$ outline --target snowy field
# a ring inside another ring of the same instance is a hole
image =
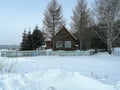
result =
[[[100,53],[90,56],[66,56],[62,57],[58,56],[41,56],[33,57],[13,58],[6,58],[0,57],[0,61],[4,63],[4,71],[1,72],[0,77],[0,90],[120,90],[120,56],[110,55],[109,55],[106,53]],[[116,49],[117,53],[118,51],[119,53],[120,49]]]

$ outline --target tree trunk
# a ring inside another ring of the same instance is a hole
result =
[[[108,53],[111,54],[112,54],[112,46],[110,45],[108,45],[107,48]]]
[[[109,54],[112,54],[112,43],[111,38],[108,38],[107,41],[107,50]]]
[[[80,50],[82,50],[82,38],[80,41]]]

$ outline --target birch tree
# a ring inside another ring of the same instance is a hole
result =
[[[112,53],[112,49],[114,41],[117,39],[120,33],[120,28],[118,28],[119,26],[118,24],[116,27],[115,23],[120,17],[120,0],[96,0],[95,6],[96,4],[96,10],[95,8],[97,18],[99,25],[99,30],[94,32],[96,32],[96,33],[101,39],[102,40],[107,44],[107,50],[110,55]],[[117,29],[117,33],[115,33],[116,31]]]
[[[71,30],[74,30],[71,32],[77,32],[78,35],[77,36],[80,41],[80,48],[82,51],[83,43],[83,36],[84,38],[83,34],[83,30],[86,30],[91,24],[91,19],[92,21],[90,11],[87,6],[86,0],[78,0],[77,4],[74,10],[73,11],[72,21],[71,24]]]
[[[44,29],[49,35],[50,33],[49,37],[51,35],[52,38],[58,31],[61,26],[65,24],[65,21],[64,21],[62,13],[62,9],[61,5],[56,1],[58,0],[51,0],[51,1],[48,5],[45,11],[44,16],[43,25],[44,23]]]

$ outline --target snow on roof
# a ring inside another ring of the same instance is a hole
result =
[[[69,31],[69,32],[77,41],[77,38]]]
[[[44,42],[45,41],[51,41],[51,38],[45,38]]]

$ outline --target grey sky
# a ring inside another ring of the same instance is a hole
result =
[[[22,34],[24,30],[24,28],[28,29],[30,26],[31,30],[37,24],[40,28],[42,27],[42,23],[44,10],[45,10],[47,5],[50,0],[0,0],[0,45],[6,45],[4,44],[11,45],[19,45],[21,41],[22,37]],[[58,0],[58,1],[62,6],[64,18],[66,19],[68,25],[70,22],[72,14],[72,10],[73,10],[77,3],[77,0]],[[93,0],[87,0],[89,4],[90,5],[91,5]]]

